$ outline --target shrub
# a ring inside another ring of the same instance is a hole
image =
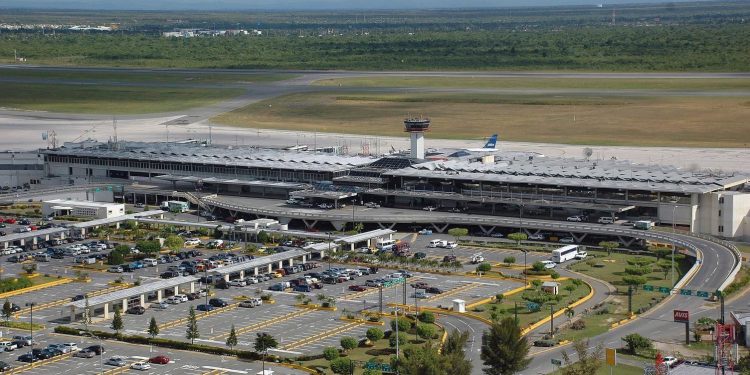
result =
[[[543,263],[539,262],[536,262],[532,264],[532,266],[531,270],[534,271],[538,272],[542,272],[546,271],[545,265]]]
[[[332,371],[336,374],[349,374],[351,371],[354,365],[351,359],[342,357],[334,359],[330,363],[330,367]]]
[[[370,328],[366,331],[366,337],[372,342],[378,341],[384,337],[384,333],[381,329],[374,327]]]
[[[435,317],[433,313],[428,311],[424,311],[419,314],[418,318],[420,322],[431,324],[435,322]]]
[[[323,355],[326,360],[330,361],[335,359],[339,357],[339,350],[333,347],[326,347],[323,351]]]
[[[407,343],[407,338],[406,333],[402,332],[399,332],[398,337],[398,343],[399,345],[403,345]],[[390,347],[395,347],[396,345],[396,335],[391,334],[393,335],[389,338],[389,343]]]
[[[490,271],[492,267],[491,267],[490,263],[486,262],[483,262],[476,267],[476,271],[479,272],[486,272]]]
[[[586,325],[585,326],[585,321],[581,319],[580,319],[578,320],[577,320],[571,324],[570,328],[574,330],[581,330],[585,329]]]
[[[341,347],[346,351],[356,348],[358,343],[357,340],[352,337],[345,337],[341,338],[340,343]]]
[[[433,338],[435,334],[435,330],[434,326],[426,324],[418,324],[416,330],[418,336],[424,339],[429,339]]]
[[[411,322],[409,319],[400,317],[399,316],[398,320],[391,320],[391,330],[396,331],[396,325],[398,321],[398,329],[401,333],[402,332],[408,331],[411,327]]]
[[[516,258],[512,256],[508,256],[503,259],[503,263],[510,264],[512,264],[516,262]]]

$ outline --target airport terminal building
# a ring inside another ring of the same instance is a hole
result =
[[[635,220],[652,220],[663,225],[675,224],[692,231],[727,238],[749,238],[750,232],[750,176],[732,173],[688,171],[669,166],[636,164],[620,160],[594,160],[550,157],[538,154],[518,152],[464,152],[452,157],[447,153],[424,159],[413,159],[403,156],[366,157],[326,154],[307,151],[207,145],[200,143],[156,143],[122,142],[115,145],[108,143],[69,144],[56,149],[42,150],[46,178],[89,182],[98,180],[147,181],[164,184],[170,189],[192,192],[199,191],[213,194],[286,198],[292,195],[325,201],[329,196],[360,204],[373,201],[386,206],[519,217],[557,218],[569,215],[583,215],[594,221],[597,217],[610,216]]]

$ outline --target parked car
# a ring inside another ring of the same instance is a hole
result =
[[[422,252],[418,252],[414,254],[414,258],[417,259],[422,259],[426,258],[426,253]]]
[[[669,367],[672,367],[678,360],[676,357],[672,356],[667,356],[663,358],[663,363]]]
[[[142,306],[132,306],[126,310],[126,313],[131,314],[140,315],[144,314],[146,309]]]
[[[585,251],[578,251],[576,255],[575,254],[575,259],[582,260],[586,258],[587,256],[587,252]]]
[[[241,279],[234,279],[236,280],[231,280],[229,283],[230,286],[241,287],[247,286],[247,282],[245,280]]]
[[[425,289],[426,294],[427,293],[434,294],[442,294],[444,291],[442,289],[432,286],[434,287],[429,287]]]
[[[209,304],[199,304],[196,308],[196,310],[201,311],[207,311],[205,312],[213,311],[215,307]]]
[[[91,345],[84,349],[92,351],[97,355],[101,355],[105,353],[105,350],[103,346],[101,345]]]
[[[556,263],[552,261],[548,260],[544,260],[539,262],[545,265],[543,266],[547,269],[551,269],[556,267]]]
[[[444,255],[443,261],[444,263],[448,263],[453,262],[457,260],[457,257],[453,255],[446,255],[445,257]]]
[[[136,362],[131,365],[130,368],[136,370],[143,371],[151,369],[151,365],[149,363],[143,362]]]
[[[27,335],[15,335],[17,336],[13,336],[13,341],[23,342],[24,347],[25,346],[30,346],[35,343],[31,336]]]
[[[367,287],[360,285],[350,285],[348,289],[351,291],[354,291],[359,292],[367,290]]]
[[[4,372],[9,370],[12,368],[11,365],[7,364],[6,362],[0,361],[0,372]]]
[[[425,282],[416,282],[411,284],[412,287],[418,289],[424,289],[428,288],[429,285]]]
[[[40,359],[39,357],[35,356],[31,353],[27,353],[22,355],[17,358],[17,361],[23,362],[32,363],[39,361]]]
[[[96,354],[95,352],[87,349],[83,349],[74,354],[74,357],[85,358],[93,358]]]
[[[224,300],[219,298],[213,298],[209,300],[209,304],[214,307],[225,307],[229,304]]]
[[[566,218],[567,221],[576,222],[581,222],[583,221],[583,217],[578,215],[574,215]]]
[[[532,234],[528,236],[528,240],[544,240],[545,238],[546,237],[542,234]]]
[[[3,351],[8,352],[14,351],[14,350],[18,348],[16,343],[8,341],[7,341],[3,342],[0,342],[0,349],[1,347]]]
[[[126,364],[125,358],[118,356],[113,356],[106,361],[105,364],[118,367],[123,366]]]
[[[571,244],[576,242],[574,237],[564,237],[559,240],[560,243],[569,243]]]
[[[423,299],[428,298],[427,294],[425,292],[421,291],[416,291],[413,296],[414,298]]]
[[[163,364],[168,364],[170,361],[171,360],[167,357],[163,355],[159,355],[151,358],[147,361],[150,363],[159,364],[165,365]]]
[[[124,271],[123,267],[119,266],[111,266],[110,268],[109,266],[108,272],[115,273],[123,273]]]
[[[240,302],[239,306],[245,308],[251,308],[259,306],[263,305],[262,304],[262,300],[259,298],[253,298]]]

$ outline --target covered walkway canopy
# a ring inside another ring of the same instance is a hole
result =
[[[288,261],[289,266],[293,265],[293,259],[301,257],[301,261],[304,265],[310,253],[307,251],[299,249],[292,250],[281,252],[226,266],[213,269],[210,272],[221,275],[228,281],[230,275],[234,273],[239,273],[241,278],[244,278],[245,271],[252,269],[255,275],[259,274],[259,269],[262,267],[267,267],[269,272],[271,272],[273,265],[277,264],[279,268],[283,267],[284,261]]]
[[[145,307],[146,296],[155,292],[157,296],[157,301],[161,302],[162,296],[162,292],[167,289],[174,288],[175,295],[179,293],[179,286],[188,285],[190,292],[194,292],[194,283],[199,279],[193,276],[181,276],[168,279],[161,280],[132,287],[93,297],[88,299],[88,303],[93,312],[97,307],[104,306],[104,319],[109,318],[109,305],[112,304],[122,303],[122,311],[127,310],[130,301],[137,298],[138,302],[137,304]],[[76,310],[85,308],[87,302],[85,298],[81,300],[69,303],[65,306],[70,307],[71,321],[75,321]]]
[[[378,229],[370,231],[336,239],[335,241],[350,246],[350,250],[354,250],[355,245],[359,243],[367,242],[367,246],[370,247],[372,246],[371,240],[375,239],[380,239],[386,237],[389,239],[392,239],[392,235],[397,232],[390,229]]]

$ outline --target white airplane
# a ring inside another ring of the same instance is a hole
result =
[[[474,152],[488,152],[497,151],[496,145],[497,143],[497,139],[498,135],[497,134],[493,134],[487,141],[483,148],[472,148],[464,149],[465,151]]]

